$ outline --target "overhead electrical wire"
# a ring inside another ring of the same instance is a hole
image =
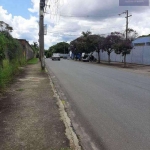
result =
[[[111,17],[116,17],[119,15],[114,14],[116,15],[110,14],[112,15],[72,15],[62,14],[48,13],[46,10],[46,9],[48,5],[46,4],[44,13],[47,14],[49,14],[53,16],[58,16],[64,18],[105,18],[107,19]],[[120,27],[110,27],[112,28],[108,27],[104,27],[99,29],[91,29],[88,31],[94,31],[98,30],[97,31],[106,29],[110,28],[108,29],[123,28],[123,26]],[[51,32],[47,31],[48,33],[57,34],[65,36],[79,36],[79,33],[78,35],[74,35],[68,34],[57,32]],[[55,0],[55,4],[58,4],[58,0]],[[102,35],[111,34],[109,33],[105,33],[103,34],[99,34]],[[62,29],[61,32],[62,30],[63,32],[63,28],[62,28],[59,29],[60,32],[60,30],[61,29]],[[47,0],[47,4],[48,2],[50,0]],[[68,29],[67,27],[66,31]]]
[[[93,15],[86,15],[80,16],[76,15],[72,15],[58,14],[54,14],[46,12],[44,13],[56,16],[64,17],[77,18],[98,18],[111,17],[115,17],[116,16],[117,17],[119,15],[107,15],[101,16],[97,15],[99,16]]]

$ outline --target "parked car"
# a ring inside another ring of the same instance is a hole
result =
[[[93,53],[85,54],[84,52],[82,55],[82,61],[87,62],[96,62],[97,60],[93,55]]]
[[[52,58],[50,59],[55,60],[61,61],[60,60],[60,55],[57,53],[53,53]]]
[[[82,61],[87,62],[89,62],[89,55],[84,53],[82,55]]]

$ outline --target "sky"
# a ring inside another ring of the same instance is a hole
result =
[[[69,42],[75,39],[80,36],[81,36],[82,32],[90,31],[94,34],[107,35],[115,31],[124,32],[126,27],[126,17],[125,19],[126,14],[122,14],[120,14],[128,10],[129,11],[129,15],[133,15],[129,19],[129,27],[137,31],[138,35],[145,35],[150,34],[150,6],[129,6],[119,6],[119,0],[61,0],[47,0],[46,12],[44,16],[44,22],[47,26],[47,35],[44,36],[45,42],[45,49],[47,49],[51,46],[57,43],[62,42]],[[39,24],[38,26],[39,18],[39,4],[40,0],[0,0],[0,21],[4,21],[12,27],[13,27],[13,32],[11,33],[14,38],[22,39],[26,39],[31,44],[34,42],[38,42],[39,36],[38,37],[39,29]],[[148,0],[140,0],[142,1],[150,1]],[[126,0],[120,0],[121,1],[128,1]],[[139,0],[133,0],[138,2]]]

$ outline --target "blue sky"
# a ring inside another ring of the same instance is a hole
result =
[[[0,5],[3,6],[4,9],[8,11],[8,13],[12,14],[14,16],[21,16],[27,19],[30,18],[31,11],[30,13],[28,10],[28,8],[32,8],[33,6],[31,5],[33,5],[31,1],[32,0],[0,0]]]

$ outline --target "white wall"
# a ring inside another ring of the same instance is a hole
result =
[[[131,51],[131,53],[127,55],[126,60],[128,63],[132,63],[141,64],[150,65],[150,46],[135,46]],[[123,56],[120,54],[118,54],[118,55],[113,52],[110,55],[110,57],[111,61],[115,61],[122,62],[123,60]],[[100,54],[101,60],[106,61],[108,61],[108,57],[107,52],[102,52],[102,50]],[[98,58],[98,56],[97,52],[94,52],[93,54],[95,58]]]

